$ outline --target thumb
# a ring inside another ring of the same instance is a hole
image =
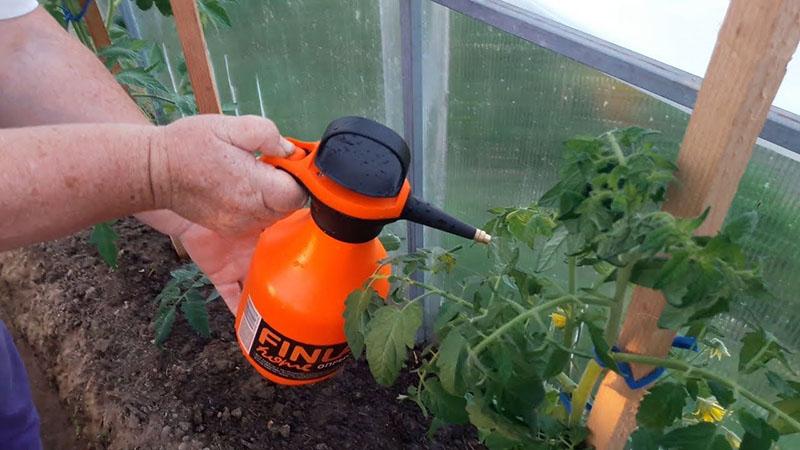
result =
[[[257,151],[266,155],[282,157],[290,156],[295,146],[281,136],[276,126],[271,120],[253,115],[239,117],[225,116],[219,116],[213,125],[213,131],[219,139],[231,145],[252,153]]]
[[[283,214],[291,212],[304,206],[307,200],[307,193],[303,187],[288,173],[257,161],[253,161],[254,166],[251,172],[251,181],[256,189],[261,193],[261,198],[264,205],[267,209]]]

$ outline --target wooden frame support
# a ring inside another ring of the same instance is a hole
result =
[[[721,228],[768,112],[785,73],[787,65],[800,40],[800,0],[732,0],[720,31],[714,51],[683,141],[678,159],[678,183],[671,186],[663,209],[681,217],[697,216],[709,206],[711,212],[697,234],[713,234]],[[599,450],[615,450],[624,448],[630,433],[635,429],[638,406],[646,390],[630,390],[622,379],[614,373],[609,373],[600,385],[588,423],[591,433],[591,442]],[[663,357],[668,353],[674,333],[656,327],[665,302],[661,294],[652,290],[636,287],[618,341],[619,347],[627,352]],[[634,366],[634,373],[639,376],[653,368]]]
[[[209,60],[207,47],[197,5],[195,0],[170,0],[175,22],[185,59],[188,72],[198,109],[201,114],[220,114],[222,110],[211,64]]]
[[[196,103],[200,114],[221,114],[222,110],[211,64],[209,59],[207,47],[197,5],[195,0],[170,0],[177,31],[182,48],[190,80],[194,93]],[[171,237],[172,243],[181,258],[186,258],[188,254],[179,240]]]
[[[84,18],[90,35],[96,49],[99,50],[111,45],[111,41],[96,1],[86,0],[80,0],[81,7],[84,7],[87,2],[91,1],[91,3],[88,7]]]

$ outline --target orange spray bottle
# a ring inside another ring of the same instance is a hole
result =
[[[313,383],[333,376],[351,355],[345,337],[343,315],[345,299],[379,269],[379,262],[388,255],[377,237],[384,225],[400,219],[413,221],[481,242],[488,242],[490,237],[484,232],[457,220],[438,209],[410,195],[411,187],[406,178],[411,153],[403,139],[389,128],[366,118],[345,117],[331,122],[318,143],[292,140],[297,149],[289,158],[262,157],[263,161],[290,173],[310,191],[310,208],[301,209],[266,229],[260,236],[244,286],[236,318],[236,328],[239,345],[245,357],[261,375],[276,383],[295,385]],[[389,286],[386,280],[380,280],[372,286],[382,296],[386,297]],[[385,265],[380,270],[387,274],[391,269]]]

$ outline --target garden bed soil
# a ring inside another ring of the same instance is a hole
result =
[[[131,219],[118,222],[114,227],[120,235],[120,266],[111,272],[88,243],[86,231],[61,240],[0,254],[0,316],[14,330],[34,379],[32,384],[43,421],[43,433],[48,448],[133,449],[309,449],[480,448],[474,432],[467,427],[449,427],[439,431],[432,442],[425,437],[429,423],[414,403],[397,401],[415,375],[405,372],[393,388],[381,388],[372,379],[365,362],[351,362],[334,379],[307,387],[284,388],[264,380],[241,356],[233,331],[233,318],[220,300],[210,304],[212,339],[204,339],[195,335],[180,317],[162,351],[154,345],[152,320],[156,306],[153,300],[168,279],[170,270],[180,265],[168,239]]]

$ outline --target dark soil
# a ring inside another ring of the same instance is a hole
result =
[[[110,272],[87,242],[87,233],[17,251],[0,254],[0,309],[3,317],[22,339],[44,373],[35,378],[51,380],[33,383],[43,421],[43,435],[52,435],[46,442],[49,448],[172,449],[336,449],[479,448],[474,431],[461,426],[441,429],[432,442],[425,437],[429,423],[414,404],[396,399],[415,378],[406,372],[395,386],[387,390],[375,384],[364,362],[352,362],[334,379],[307,387],[284,388],[262,379],[241,355],[233,334],[233,318],[220,300],[210,306],[212,339],[204,339],[195,335],[181,318],[162,351],[153,344],[154,298],[168,279],[170,270],[180,265],[167,238],[130,219],[114,225],[121,238],[120,268]],[[56,392],[60,402],[51,399]]]

